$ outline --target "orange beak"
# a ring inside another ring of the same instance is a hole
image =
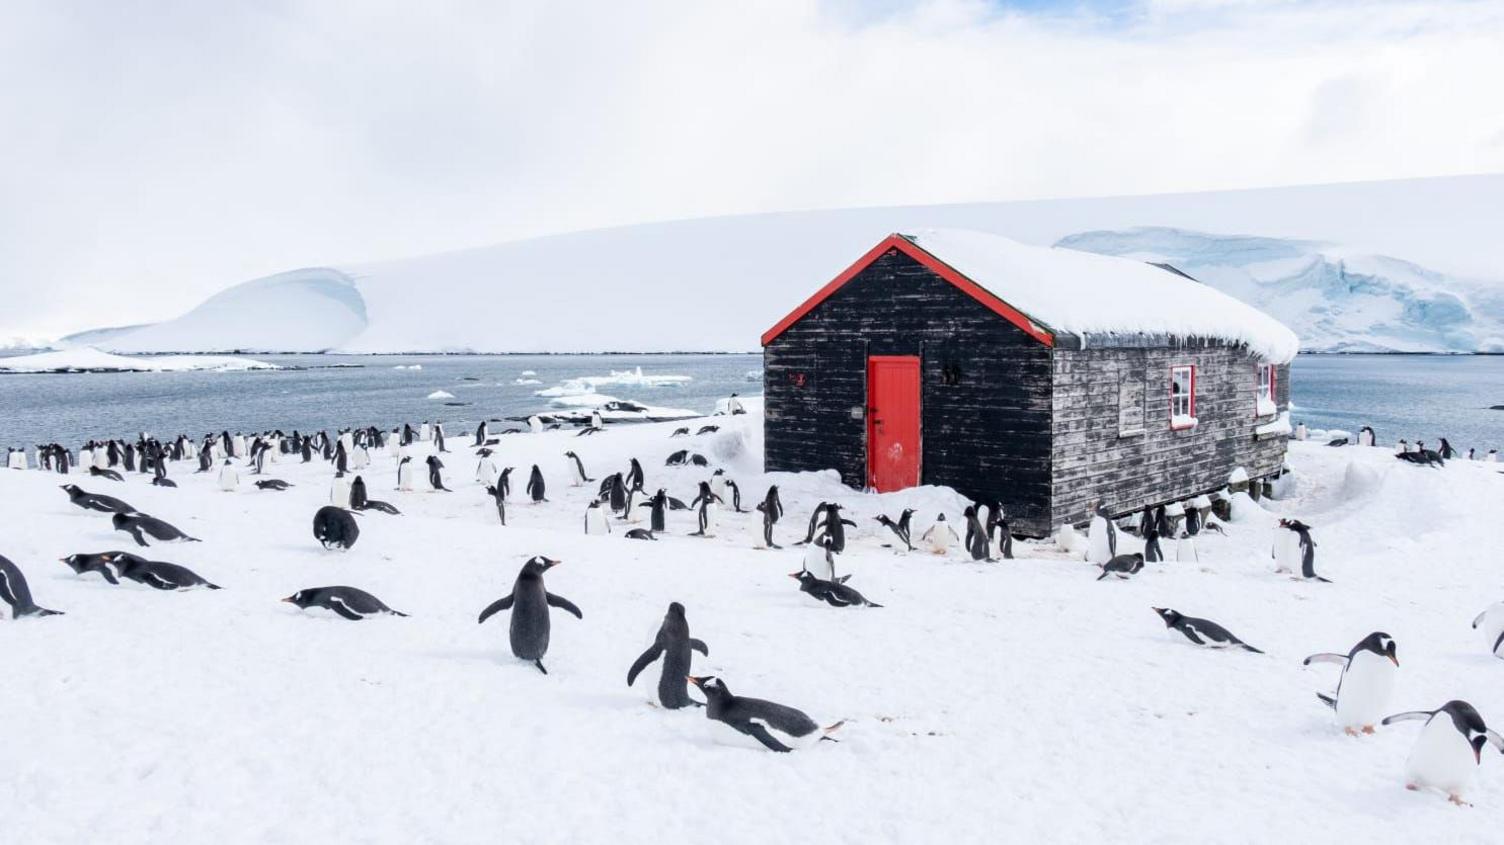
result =
[[[1396,667],[1399,667],[1399,662],[1396,655],[1389,655],[1389,659],[1393,662]]]
[[[795,579],[799,579],[801,573],[788,573],[788,577]]]
[[[697,688],[700,688],[703,679],[692,676],[686,676],[687,681],[692,684]]]
[[[282,599],[279,601],[286,603],[290,603],[294,601],[291,597],[287,597]]]

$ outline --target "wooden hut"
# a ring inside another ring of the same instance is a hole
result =
[[[1017,532],[1035,537],[1086,520],[1098,500],[1115,515],[1216,490],[1241,466],[1254,481],[1278,474],[1283,464],[1288,433],[1289,364],[1299,348],[1294,333],[1267,315],[1167,266],[1064,249],[1029,246],[983,232],[935,230],[888,236],[764,334],[765,464],[769,471],[837,470],[847,485],[885,492],[922,484],[951,486],[974,500],[1002,502]]]

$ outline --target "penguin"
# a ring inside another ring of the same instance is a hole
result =
[[[678,602],[671,602],[652,645],[637,658],[628,670],[627,685],[632,686],[637,676],[652,663],[662,657],[663,663],[658,688],[659,703],[666,709],[679,709],[692,705],[701,706],[687,695],[687,684],[691,668],[692,652],[697,651],[708,657],[708,647],[703,641],[690,637],[684,606]]]
[[[300,608],[319,607],[327,609],[350,621],[360,621],[370,616],[385,614],[406,618],[408,614],[392,609],[375,596],[357,588],[346,586],[331,586],[300,590],[280,601],[293,604]]]
[[[494,485],[499,470],[486,449],[481,451],[488,453],[481,456],[477,464],[475,476],[477,483],[488,486]]]
[[[24,448],[20,449],[7,448],[7,468],[14,470],[28,470],[28,461],[27,454]]]
[[[1264,652],[1244,642],[1223,627],[1209,620],[1186,616],[1171,608],[1152,608],[1161,618],[1169,629],[1177,631],[1194,644],[1216,648],[1236,646],[1253,653],[1263,654]]]
[[[1363,425],[1360,429],[1358,437],[1358,445],[1372,447],[1376,445],[1376,439],[1374,429],[1367,425]]]
[[[411,456],[405,456],[399,461],[398,468],[398,483],[397,490],[405,492],[412,492],[415,488],[414,470]]]
[[[1103,570],[1096,580],[1103,580],[1110,574],[1115,575],[1121,579],[1126,579],[1139,572],[1143,569],[1145,556],[1141,553],[1129,553],[1131,554],[1118,555],[1103,564],[1097,564]]]
[[[537,415],[530,415],[526,421],[532,434],[541,434],[544,430],[543,420]]]
[[[1310,526],[1298,520],[1290,519],[1281,519],[1279,523],[1280,527],[1288,530],[1294,538],[1293,542],[1289,541],[1282,548],[1293,573],[1293,563],[1292,556],[1298,556],[1301,577],[1307,580],[1313,580],[1325,583],[1331,583],[1329,579],[1319,576],[1314,569],[1314,549],[1316,545],[1310,535]]]
[[[130,513],[116,513],[112,518],[112,524],[115,530],[129,533],[139,546],[149,546],[144,536],[149,536],[158,541],[167,542],[180,540],[186,542],[202,542],[197,538],[191,537],[165,521],[137,512]]]
[[[759,699],[734,696],[719,678],[712,676],[699,677],[691,676],[687,679],[707,697],[706,711],[708,720],[736,732],[721,734],[739,740],[738,744],[744,744],[747,736],[769,750],[782,753],[809,747],[839,728],[841,723],[822,728],[806,714],[794,708]]]
[[[108,563],[117,570],[119,578],[130,580],[163,591],[181,590],[201,586],[211,590],[220,590],[219,586],[208,581],[186,567],[162,561],[149,561],[132,553],[109,553]]]
[[[232,464],[230,459],[227,458],[221,468],[218,479],[219,488],[223,491],[232,492],[238,488],[239,480],[239,474]]]
[[[724,483],[725,487],[730,491],[732,507],[733,511],[737,513],[743,513],[747,512],[741,507],[741,495],[739,487],[734,480],[727,478]]]
[[[658,539],[650,529],[635,528],[627,531],[624,536],[628,539],[652,541],[656,541]]]
[[[1087,563],[1104,564],[1117,554],[1116,550],[1117,544],[1116,529],[1104,504],[1099,501],[1094,508],[1088,531],[1088,544]]]
[[[1455,459],[1457,452],[1450,444],[1447,438],[1441,437],[1440,444],[1437,453],[1442,459],[1449,460]]]
[[[698,436],[719,431],[719,425],[704,425],[696,432],[696,436]]]
[[[117,482],[123,482],[123,477],[117,472],[107,469],[102,469],[96,466],[89,466],[89,474],[94,477],[98,477]]]
[[[673,438],[683,436],[688,436],[691,430],[687,427],[679,427],[674,429],[670,435],[670,438]]]
[[[683,465],[687,462],[688,454],[688,450],[679,450],[670,454],[667,458],[665,464],[667,466],[676,466]]]
[[[349,459],[344,440],[342,435],[335,448],[333,460],[337,473],[343,474],[350,471]]]
[[[351,479],[342,473],[337,473],[332,482],[331,487],[330,504],[342,508],[349,508],[352,504],[351,498],[352,488]]]
[[[531,469],[530,476],[525,491],[533,503],[547,502],[545,480],[538,465],[534,464]]]
[[[935,555],[946,555],[952,544],[959,541],[959,537],[947,522],[944,513],[940,513],[933,524],[921,536],[921,543],[926,550]]]
[[[841,517],[842,505],[832,502],[827,502],[817,509],[817,517],[823,510],[823,518],[819,522],[820,534],[830,539],[830,547],[833,552],[839,554],[844,552],[846,545],[845,526],[856,526],[854,521]]]
[[[827,581],[836,581],[834,566],[834,554],[830,547],[828,537],[822,537],[817,541],[806,546],[803,562],[803,569],[820,579]]]
[[[1348,735],[1371,734],[1387,709],[1399,665],[1396,642],[1385,632],[1373,632],[1351,648],[1347,655],[1332,653],[1318,653],[1305,658],[1302,665],[1307,667],[1315,663],[1333,663],[1342,667],[1335,696],[1317,693],[1317,698],[1335,711],[1339,723]]]
[[[363,510],[367,508],[369,501],[366,485],[361,476],[356,475],[349,485],[348,507],[354,510]]]
[[[316,512],[313,522],[313,532],[316,539],[327,549],[336,548],[346,550],[352,548],[359,536],[360,530],[352,512],[342,507],[327,505],[322,507]]]
[[[94,554],[75,554],[59,559],[77,574],[81,576],[91,572],[95,572],[101,575],[108,583],[115,585],[119,584],[109,564],[112,555],[124,554],[120,552],[107,552]]]
[[[1472,625],[1473,630],[1479,630],[1481,625],[1487,647],[1497,657],[1504,658],[1504,602],[1497,602],[1486,609],[1473,620]]]
[[[509,466],[502,469],[497,477],[494,485],[497,491],[493,495],[498,496],[503,500],[510,500],[510,475],[514,468]]]
[[[430,455],[425,459],[429,469],[429,483],[434,491],[438,491],[451,492],[444,486],[441,471],[444,465],[440,459],[434,455]]]
[[[1141,515],[1139,529],[1145,541],[1144,559],[1148,562],[1158,562],[1164,560],[1163,552],[1160,543],[1159,522],[1156,517],[1154,509],[1146,507]]]
[[[1196,547],[1195,538],[1188,530],[1182,529],[1177,539],[1176,550],[1176,562],[1184,562],[1199,563],[1199,554]]]
[[[106,495],[89,493],[74,485],[69,484],[60,486],[68,495],[71,503],[83,509],[106,513],[133,513],[137,510],[127,503],[117,498]]]
[[[1195,502],[1193,501],[1182,505],[1185,516],[1185,530],[1190,536],[1194,537],[1200,534],[1202,529],[1202,512]]]
[[[547,592],[544,582],[544,573],[561,562],[541,556],[535,556],[526,562],[517,576],[512,593],[492,603],[481,612],[478,622],[483,623],[497,612],[511,609],[510,644],[514,656],[533,663],[542,674],[548,674],[541,660],[547,653],[550,637],[550,606],[562,609],[580,619],[584,618],[579,608],[565,598]]]
[[[488,486],[485,491],[492,496],[501,524],[506,526],[506,498],[500,486]]]
[[[637,458],[634,457],[629,459],[629,468],[625,480],[625,484],[630,491],[639,492],[645,492],[645,478],[643,468]]]
[[[988,514],[985,524],[988,536],[989,548],[995,542],[998,556],[1006,561],[1014,558],[1013,541],[1012,533],[1007,520],[1005,510],[1000,502],[994,501],[988,505]]]
[[[571,460],[575,472],[572,486],[581,486],[586,483],[595,481],[588,476],[581,460],[575,452],[571,451],[567,451],[564,456]]]
[[[969,505],[964,509],[963,514],[967,524],[967,529],[965,545],[974,561],[996,562],[992,555],[987,531],[977,517],[977,508],[973,505]]]
[[[276,479],[263,479],[255,482],[255,486],[259,489],[273,491],[284,491],[292,485],[282,480]]]
[[[666,512],[668,508],[668,496],[665,489],[660,488],[649,501],[650,517],[650,530],[654,532],[662,532],[666,530]]]
[[[727,484],[728,478],[725,474],[724,469],[718,468],[713,472],[709,482],[711,491],[724,502],[727,497]]]
[[[783,507],[780,500],[777,485],[771,485],[763,501],[754,506],[762,515],[764,546],[769,549],[778,549],[782,548],[774,541],[773,532],[774,526],[783,515]]]
[[[420,440],[423,442],[427,442],[431,441],[433,436],[432,427],[429,422],[425,420],[421,425],[420,430]]]
[[[1428,788],[1446,793],[1453,804],[1465,805],[1462,795],[1471,782],[1485,744],[1490,744],[1504,753],[1504,738],[1488,728],[1476,709],[1466,702],[1454,699],[1435,711],[1410,711],[1389,716],[1381,722],[1386,726],[1404,721],[1420,720],[1426,723],[1410,753],[1406,765],[1406,787],[1412,791]]]
[[[878,515],[875,520],[893,532],[904,545],[905,549],[909,551],[915,550],[911,540],[911,531],[910,527],[911,519],[915,511],[906,507],[901,513],[900,518],[896,522],[886,515]]]
[[[834,580],[820,579],[807,570],[788,574],[800,583],[800,590],[834,607],[863,607],[880,608],[884,606],[872,602],[864,597],[860,592],[846,585],[846,581],[849,576]]]
[[[599,501],[591,501],[587,507],[584,518],[584,532],[588,535],[601,535],[611,533],[610,522]]]
[[[698,529],[689,536],[714,537],[718,510],[715,504],[721,500],[711,491],[709,482],[701,481],[697,497],[689,504],[692,508],[698,505]]]
[[[1495,448],[1490,448],[1483,460],[1485,462],[1493,463],[1498,461],[1498,450]]]
[[[12,619],[35,616],[40,617],[63,615],[63,612],[40,607],[34,601],[27,580],[19,568],[9,559],[0,554],[0,598],[10,607]]]
[[[616,473],[603,480],[596,501],[609,503],[612,513],[622,513],[627,509],[628,492],[620,473]]]
[[[484,446],[488,435],[488,424],[486,420],[481,420],[477,426],[475,433],[473,446],[478,447]]]

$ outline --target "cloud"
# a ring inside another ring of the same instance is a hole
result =
[[[571,4],[282,2],[233,4],[10,3],[0,41],[0,275],[0,337],[170,317],[232,282],[293,267],[404,256],[592,226],[759,210],[1173,191],[1504,170],[1493,81],[1504,77],[1504,10],[1490,2],[1251,3],[1240,0],[1150,0],[1138,3],[810,2]]]

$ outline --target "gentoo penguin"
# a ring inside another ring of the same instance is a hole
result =
[[[599,501],[591,501],[587,507],[584,518],[584,533],[588,535],[602,535],[611,533],[610,522]]]
[[[734,480],[727,478],[724,482],[725,489],[729,490],[732,508],[735,513],[746,513],[741,506],[741,496],[739,487]]]
[[[991,555],[991,547],[987,531],[978,518],[976,505],[969,505],[964,509],[963,514],[967,524],[965,546],[974,561],[996,562]]]
[[[581,486],[586,483],[595,481],[588,476],[583,465],[582,461],[576,453],[572,451],[567,451],[564,456],[571,460],[574,471],[572,486]]]
[[[1117,554],[1116,549],[1117,544],[1116,529],[1104,504],[1099,501],[1094,508],[1088,531],[1088,545],[1087,562],[1100,565],[1104,564]]]
[[[1000,502],[994,501],[988,505],[988,513],[985,523],[990,548],[995,543],[998,556],[1006,560],[1014,559],[1012,533],[1006,517],[1006,512]]]
[[[96,466],[89,466],[89,474],[94,477],[98,477],[117,482],[123,482],[123,478],[118,472],[108,469],[102,469]]]
[[[782,516],[783,508],[779,495],[777,485],[771,485],[763,501],[755,506],[757,511],[762,514],[763,540],[765,548],[776,549],[782,548],[773,540],[773,530],[775,525]]]
[[[344,586],[323,587],[303,589],[280,601],[293,604],[302,609],[317,607],[328,609],[348,620],[359,621],[376,614],[387,614],[402,617],[409,615],[390,608],[374,595],[354,587]]]
[[[1465,805],[1461,795],[1471,783],[1476,767],[1481,764],[1481,753],[1485,744],[1490,744],[1504,753],[1504,738],[1488,728],[1476,709],[1466,702],[1454,699],[1435,711],[1410,711],[1390,716],[1381,721],[1383,725],[1412,720],[1422,720],[1426,723],[1407,760],[1406,769],[1406,787],[1411,790],[1430,788],[1446,793],[1454,804]]]
[[[806,569],[798,573],[790,573],[790,577],[799,581],[801,591],[834,607],[865,607],[882,608],[880,604],[873,603],[856,590],[846,585],[847,576],[837,579],[820,579]]]
[[[1376,445],[1376,439],[1374,430],[1369,425],[1365,425],[1360,428],[1358,439],[1358,445],[1372,447]]]
[[[1472,626],[1474,630],[1482,629],[1485,639],[1485,643],[1496,657],[1504,658],[1504,602],[1498,602],[1487,608],[1473,620]]]
[[[667,458],[665,464],[667,466],[676,466],[683,465],[687,462],[688,456],[688,450],[679,450],[670,454]]]
[[[1140,533],[1144,537],[1145,545],[1144,557],[1147,562],[1159,562],[1165,558],[1160,544],[1159,521],[1156,517],[1155,509],[1146,507],[1140,517]]]
[[[1105,563],[1097,565],[1103,570],[1096,580],[1100,581],[1106,578],[1109,574],[1114,575],[1121,579],[1126,579],[1142,570],[1144,565],[1144,555],[1139,552],[1115,556]]]
[[[1195,537],[1188,529],[1181,529],[1176,545],[1176,562],[1188,562],[1195,563],[1199,562],[1199,554],[1196,546]]]
[[[429,422],[425,420],[421,425],[420,432],[420,440],[423,442],[429,442],[432,438],[432,427]]]
[[[478,622],[483,623],[497,612],[511,609],[510,644],[514,656],[531,662],[544,674],[548,673],[541,661],[547,652],[550,638],[550,606],[560,608],[583,620],[580,609],[565,598],[547,592],[544,583],[544,573],[561,562],[541,556],[535,556],[526,562],[517,576],[512,593],[492,603],[481,612]]]
[[[718,468],[713,472],[709,482],[711,491],[724,502],[727,497],[727,489],[726,484],[728,479],[723,469]]]
[[[360,532],[353,513],[341,507],[327,505],[322,507],[316,512],[313,522],[313,532],[316,539],[327,549],[335,548],[348,550],[356,543]]]
[[[59,559],[77,574],[81,576],[91,572],[97,572],[110,584],[115,585],[119,583],[108,564],[113,555],[124,554],[121,552],[108,552],[92,554],[75,554]]]
[[[665,489],[660,488],[649,501],[650,519],[650,531],[661,532],[666,530],[666,514],[669,498]]]
[[[399,461],[398,468],[398,483],[397,490],[405,492],[412,492],[415,488],[414,470],[411,456],[405,456]]]
[[[691,430],[687,427],[680,427],[675,429],[674,429],[670,436],[672,438],[683,436],[688,436]]]
[[[492,495],[498,496],[503,500],[510,500],[510,475],[514,468],[509,466],[503,468],[497,477],[494,486],[498,492]]]
[[[488,454],[480,457],[477,466],[475,476],[477,483],[488,486],[494,485],[497,476],[499,472],[496,463],[492,460],[491,456]]]
[[[112,524],[115,530],[129,533],[139,546],[149,546],[144,536],[149,536],[158,541],[167,542],[173,541],[200,542],[198,538],[193,538],[165,521],[138,512],[131,513],[116,513],[112,518]]]
[[[906,550],[910,551],[914,550],[911,540],[911,530],[910,525],[912,517],[915,512],[913,509],[907,508],[902,511],[899,520],[895,521],[885,515],[879,515],[874,519],[894,533],[903,544]]]
[[[836,577],[834,567],[834,553],[830,547],[829,537],[821,537],[817,541],[806,546],[803,562],[803,568],[821,580],[835,581]]]
[[[1223,627],[1209,620],[1186,616],[1172,609],[1164,608],[1152,608],[1161,618],[1169,629],[1177,631],[1194,644],[1216,648],[1236,646],[1248,651],[1263,654],[1261,650],[1245,643]]]
[[[1293,573],[1297,571],[1303,579],[1330,583],[1329,579],[1317,575],[1314,568],[1314,549],[1316,545],[1310,535],[1310,526],[1296,519],[1281,519],[1278,526],[1286,531],[1290,539],[1276,540],[1276,552],[1284,558],[1276,563],[1276,571],[1289,571]]]
[[[221,467],[218,479],[218,485],[222,491],[231,492],[238,488],[239,480],[239,476],[238,472],[232,464],[231,459],[227,458]]]
[[[635,492],[645,492],[645,476],[641,463],[634,457],[629,459],[629,469],[626,475],[625,482],[628,489]]]
[[[624,536],[628,539],[650,541],[656,541],[657,539],[652,530],[640,528],[634,528],[627,531]]]
[[[698,429],[695,436],[698,436],[719,431],[719,425],[705,425]]]
[[[960,539],[954,530],[947,522],[944,513],[940,513],[933,524],[921,535],[921,543],[924,549],[935,555],[946,555],[950,547]]]
[[[1442,459],[1451,460],[1455,458],[1457,454],[1455,449],[1451,446],[1447,438],[1443,437],[1440,440],[1440,445],[1436,451]]]
[[[526,421],[532,434],[541,434],[544,430],[544,425],[542,419],[537,415],[530,415]]]
[[[346,449],[343,439],[340,439],[335,447],[333,460],[337,473],[345,473],[350,471],[349,453]]]
[[[106,513],[132,513],[137,511],[131,505],[117,498],[102,494],[93,494],[83,490],[76,485],[68,484],[60,487],[68,494],[71,503],[83,509]]]
[[[1490,463],[1497,462],[1498,458],[1498,450],[1494,448],[1488,451],[1483,460]]]
[[[42,617],[62,614],[62,612],[39,607],[35,604],[25,576],[15,564],[0,554],[0,601],[4,601],[11,609],[12,620],[32,616]]]
[[[116,569],[119,577],[165,591],[179,590],[202,586],[212,590],[222,589],[186,567],[162,561],[150,561],[130,553],[110,553],[107,563]]]
[[[8,448],[7,455],[7,468],[14,470],[24,470],[28,469],[28,461],[27,454],[24,448],[20,449],[16,449]]]
[[[650,647],[639,656],[630,667],[626,677],[629,688],[641,672],[661,656],[663,663],[658,688],[659,703],[666,709],[677,709],[698,704],[687,696],[687,683],[692,663],[692,650],[708,657],[708,647],[703,641],[690,637],[684,606],[678,602],[672,602]]]
[[[255,486],[259,489],[273,491],[286,491],[291,485],[284,481],[279,479],[263,479],[255,482]]]
[[[609,503],[611,510],[616,513],[621,513],[626,509],[628,500],[628,492],[620,473],[614,473],[603,481],[598,492],[597,501]]]
[[[488,424],[486,420],[482,420],[476,427],[473,446],[478,447],[484,446],[487,438],[488,428]]]
[[[506,524],[506,499],[499,484],[486,487],[486,492],[492,497],[501,523],[504,527]]]
[[[695,499],[689,504],[692,508],[698,506],[698,528],[695,532],[691,532],[691,536],[712,537],[715,532],[718,513],[717,503],[721,501],[712,491],[708,482],[701,481],[699,487],[699,491]]]
[[[429,471],[428,477],[431,488],[435,491],[440,491],[449,492],[449,489],[444,486],[441,471],[444,465],[440,459],[434,455],[430,455],[426,459]]]
[[[524,490],[533,503],[547,502],[545,480],[538,465],[534,464],[531,469],[529,480]]]
[[[361,476],[356,475],[350,483],[349,490],[348,507],[355,510],[365,510],[370,502],[366,485]]]
[[[1345,733],[1355,736],[1360,732],[1374,734],[1374,725],[1380,721],[1388,707],[1399,665],[1395,641],[1385,632],[1373,632],[1355,645],[1347,654],[1319,653],[1305,658],[1302,665],[1309,666],[1315,663],[1333,663],[1343,667],[1334,697],[1318,693],[1317,698],[1333,709]]]
[[[337,473],[333,479],[331,485],[330,503],[340,508],[351,508],[351,479],[343,473]]]
[[[811,746],[841,726],[841,722],[823,729],[805,713],[791,707],[759,699],[735,696],[719,678],[713,676],[699,677],[691,676],[687,679],[707,697],[706,711],[708,720],[732,730],[717,735],[721,741],[737,740],[733,744],[746,745],[749,737],[763,747],[776,752],[786,752]]]

